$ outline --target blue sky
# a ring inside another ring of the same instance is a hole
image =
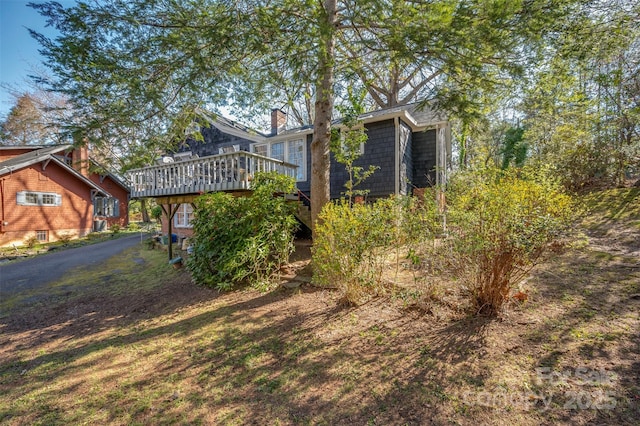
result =
[[[45,0],[0,0],[0,120],[4,119],[14,104],[14,98],[4,86],[8,86],[20,93],[33,90],[29,83],[28,75],[33,74],[36,69],[44,70],[43,59],[38,52],[40,46],[30,35],[28,31],[29,28],[52,38],[56,37],[56,31],[50,27],[45,27],[45,18],[32,8],[26,6],[31,1],[44,4]],[[72,7],[77,0],[55,0],[65,7]],[[230,118],[235,119],[226,108],[222,108],[223,113]]]
[[[39,45],[29,34],[27,27],[49,36],[55,36],[55,31],[49,27],[45,29],[45,19],[33,9],[27,6],[30,0],[0,0],[0,82],[4,85],[8,85],[21,91],[26,91],[30,89],[27,79],[27,75],[32,74],[34,69],[43,68],[42,63],[43,58],[38,53]],[[13,98],[6,89],[0,87],[0,117],[4,117],[13,106]],[[75,0],[56,0],[66,7],[73,5]]]

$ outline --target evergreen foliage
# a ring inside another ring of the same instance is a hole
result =
[[[525,164],[527,153],[527,145],[523,141],[524,129],[521,127],[511,127],[505,132],[502,150],[502,168],[506,169],[512,164],[516,166],[521,166]]]
[[[235,197],[230,194],[221,192],[206,194],[196,199],[195,217],[193,221],[194,236],[193,243],[194,248],[193,255],[188,258],[187,265],[195,281],[200,284],[223,290],[228,290],[242,282],[262,289],[268,286],[272,277],[288,259],[293,249],[293,238],[297,223],[293,213],[295,207],[281,195],[292,193],[294,189],[293,179],[273,172],[258,174],[252,182],[252,195]]]

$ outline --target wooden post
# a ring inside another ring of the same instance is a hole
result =
[[[172,239],[172,221],[175,214],[180,206],[180,204],[176,204],[174,209],[174,204],[168,204],[168,211],[165,207],[165,205],[161,204],[161,209],[162,207],[163,212],[168,219],[168,251],[169,261],[173,260]]]

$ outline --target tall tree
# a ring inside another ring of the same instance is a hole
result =
[[[62,100],[56,98],[57,104],[52,104],[50,98],[44,92],[38,91],[36,92],[15,94],[15,104],[8,113],[6,119],[0,123],[0,139],[3,145],[42,145],[61,142],[58,132],[54,117],[59,109],[63,109]]]
[[[532,85],[526,89],[521,109],[525,115],[526,130],[524,137],[531,150],[532,160],[550,164],[565,181],[568,186],[578,188],[595,183],[602,184],[617,184],[624,179],[627,168],[638,168],[640,164],[640,100],[638,96],[640,61],[640,5],[614,0],[603,0],[584,5],[579,12],[562,22],[557,33],[546,40],[546,53],[532,74]]]
[[[30,96],[25,94],[17,99],[16,103],[11,109],[5,121],[0,124],[0,133],[3,145],[27,145],[31,144],[36,145],[41,144],[41,140],[46,138],[45,127],[43,123],[42,116],[34,101]]]
[[[334,104],[341,99],[342,90],[358,79],[378,105],[393,105],[433,95],[445,107],[463,113],[475,98],[470,92],[481,83],[488,88],[503,77],[501,73],[519,71],[518,41],[534,33],[529,27],[570,0],[491,1],[483,0],[436,0],[428,2],[373,0],[236,0],[170,1],[152,0],[108,0],[65,8],[55,2],[33,5],[61,34],[54,41],[34,32],[56,78],[50,81],[51,88],[65,93],[73,103],[76,116],[66,130],[78,140],[100,145],[108,141],[119,152],[157,152],[181,141],[200,111],[229,105],[250,114],[274,101],[307,106],[307,112],[298,114],[299,122],[311,118],[314,129],[312,148],[312,216],[314,220],[329,196],[329,145]],[[519,29],[519,23],[525,23],[528,30]],[[139,129],[144,129],[145,137],[139,137]]]
[[[49,66],[57,78],[50,82],[53,89],[65,93],[73,101],[77,117],[83,117],[81,126],[71,126],[66,130],[80,140],[100,145],[104,140],[119,143],[118,150],[132,152],[126,138],[132,129],[143,127],[148,131],[142,149],[153,152],[179,142],[185,137],[185,131],[196,118],[199,109],[224,105],[229,99],[241,108],[261,103],[272,86],[267,79],[282,70],[296,82],[311,80],[315,86],[314,135],[312,146],[312,214],[314,218],[329,198],[328,177],[330,128],[333,110],[333,93],[335,61],[335,34],[338,15],[336,1],[288,1],[278,5],[259,1],[231,2],[217,1],[168,3],[151,0],[115,0],[96,4],[82,4],[66,9],[54,2],[32,6],[40,11],[62,34],[54,41],[33,32],[42,45]]]
[[[338,21],[337,0],[324,0],[321,10],[318,11],[319,45],[317,52],[318,68],[316,79],[316,93],[313,138],[311,145],[311,206],[312,228],[314,234],[316,225],[321,209],[330,199],[330,158],[331,124],[333,115],[334,101],[336,32]]]

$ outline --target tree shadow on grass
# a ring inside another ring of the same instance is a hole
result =
[[[559,423],[590,422],[605,424],[637,424],[640,420],[640,393],[638,361],[640,357],[640,325],[638,319],[640,301],[629,296],[636,291],[637,279],[640,275],[640,265],[622,261],[587,250],[580,254],[569,253],[554,263],[563,267],[550,273],[543,269],[533,276],[540,295],[533,308],[546,312],[547,316],[524,334],[526,343],[536,350],[530,366],[531,370],[544,369],[545,373],[537,377],[542,392],[553,393],[557,396],[549,413],[549,419]],[[593,381],[583,380],[583,376],[590,377]]]
[[[298,290],[278,290],[264,294],[244,290],[221,295],[209,290],[153,307],[140,302],[130,314],[121,317],[118,332],[66,347],[58,347],[27,360],[15,359],[0,372],[7,384],[21,387],[17,396],[43,389],[42,395],[54,401],[57,393],[85,393],[86,406],[101,405],[111,423],[139,423],[268,424],[419,424],[482,423],[485,419],[523,424],[589,422],[627,425],[640,417],[631,404],[612,411],[564,411],[553,405],[553,412],[515,412],[469,404],[464,392],[494,392],[496,383],[513,393],[522,389],[511,387],[530,380],[537,367],[545,366],[557,371],[588,360],[592,367],[609,360],[616,363],[611,368],[620,376],[616,396],[632,398],[637,389],[638,336],[618,346],[615,361],[606,343],[600,347],[597,339],[576,337],[576,331],[596,332],[609,322],[637,314],[638,305],[623,298],[609,298],[613,285],[625,286],[624,271],[607,263],[586,266],[580,258],[560,271],[538,277],[539,298],[513,315],[545,314],[540,321],[524,325],[508,324],[492,318],[476,317],[449,323],[437,323],[435,319],[388,307],[389,299],[378,299],[357,308],[342,307],[321,290],[304,286]],[[84,371],[99,371],[106,396],[90,396],[81,382]],[[589,268],[597,268],[608,282],[583,282],[584,276],[591,277]],[[57,387],[49,386],[65,378],[77,378]],[[56,423],[73,420],[60,413]],[[513,383],[497,383],[505,378],[514,378]],[[194,307],[185,317],[180,309]],[[612,293],[625,294],[619,287]]]

